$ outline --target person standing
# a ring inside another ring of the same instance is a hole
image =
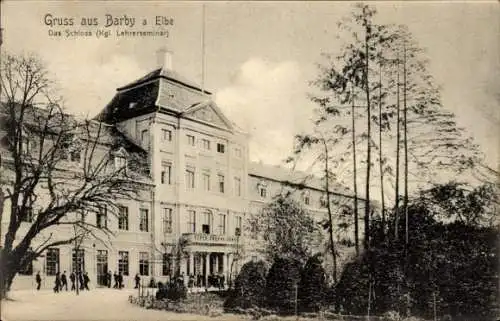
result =
[[[89,286],[88,285],[90,281],[88,274],[88,272],[85,272],[83,276],[84,289],[89,290]]]
[[[115,270],[114,276],[114,280],[115,284],[114,284],[113,288],[118,288],[118,275]]]
[[[58,272],[57,271],[55,278],[55,285],[53,289],[54,291],[54,293],[58,293],[60,289],[61,285],[60,277],[60,273]]]
[[[39,291],[41,286],[41,278],[39,270],[36,275],[37,291]]]
[[[80,285],[80,290],[84,290],[84,279],[83,274],[82,272],[78,272],[78,281]]]
[[[67,280],[66,272],[65,270],[61,276],[61,291],[63,288],[64,287],[66,291],[68,291],[68,287]]]
[[[72,291],[76,290],[75,283],[76,276],[74,272],[73,271],[70,275],[70,278],[69,276],[71,283],[71,291]]]
[[[123,284],[123,276],[121,272],[120,272],[118,276],[118,283],[119,289],[122,289],[124,287]]]
[[[107,276],[107,284],[108,288],[110,288],[112,283],[112,275],[111,271],[108,271]]]
[[[140,284],[140,278],[139,274],[136,274],[135,279],[135,289],[139,288]]]

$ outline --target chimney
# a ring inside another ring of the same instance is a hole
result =
[[[172,58],[173,52],[169,50],[164,47],[159,48],[156,53],[157,63],[157,68],[162,68],[166,70],[172,70]]]

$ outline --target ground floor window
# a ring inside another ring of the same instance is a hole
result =
[[[46,257],[46,274],[50,276],[54,275],[59,271],[60,253],[58,248],[50,248],[47,250]]]
[[[139,271],[140,275],[145,275],[145,276],[149,275],[149,256],[147,252],[139,252]]]
[[[118,254],[118,273],[120,273],[123,275],[129,275],[129,253],[126,251],[119,251]]]
[[[84,249],[73,249],[72,258],[72,271],[76,273],[77,272],[84,272],[85,270],[85,254]]]

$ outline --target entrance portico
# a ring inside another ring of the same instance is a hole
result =
[[[222,280],[225,286],[233,273],[237,271],[231,271],[232,265],[233,255],[236,251],[236,238],[231,236],[192,233],[183,235],[187,240],[187,245],[186,252],[188,253],[181,263],[181,274],[185,274],[187,282],[191,279],[194,286],[214,286],[214,279]]]

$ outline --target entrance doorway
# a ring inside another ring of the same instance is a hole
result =
[[[107,282],[108,260],[108,255],[107,250],[97,250],[96,258],[97,266],[97,284],[103,286],[107,286]]]

